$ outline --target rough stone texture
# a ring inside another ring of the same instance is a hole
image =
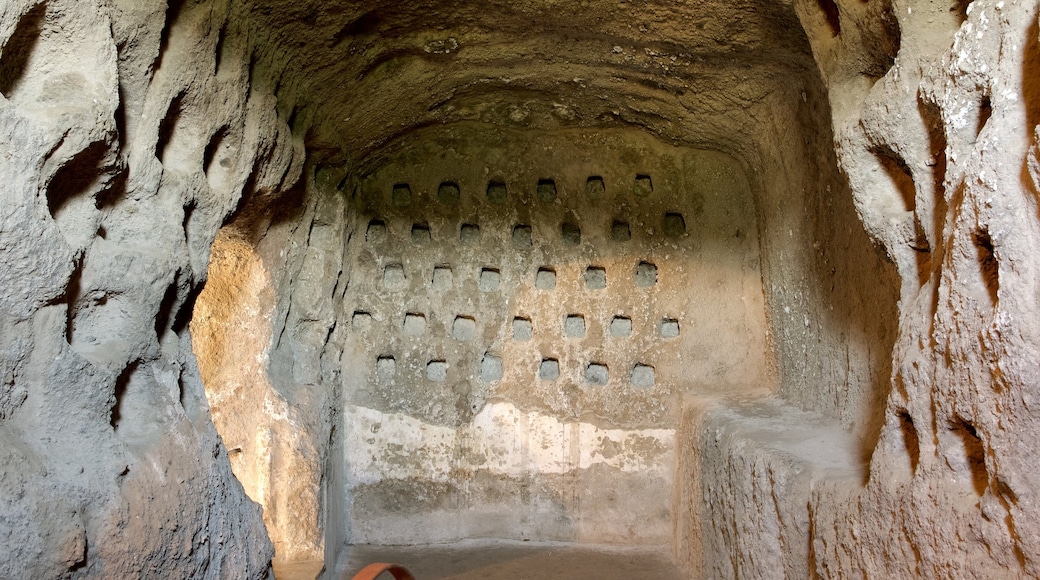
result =
[[[837,576],[867,570],[883,576],[1036,577],[1039,573],[1036,452],[1030,444],[1038,425],[1031,401],[1037,384],[1036,268],[1038,169],[1036,158],[1038,32],[1036,3],[976,1],[965,5],[895,3],[893,10],[901,34],[901,47],[890,71],[867,91],[844,95],[851,104],[834,108],[839,156],[849,175],[864,224],[899,267],[902,279],[900,334],[894,353],[893,388],[885,405],[885,426],[872,460],[868,486],[851,492],[824,486],[813,494],[813,544],[819,573]],[[858,51],[842,46],[820,65],[837,89]],[[847,19],[869,27],[872,18],[850,11]],[[892,180],[877,178],[882,169]]]
[[[720,474],[706,454],[696,458],[703,484],[731,505],[751,495],[756,513],[767,513],[799,474],[814,473],[808,490],[801,486],[796,504],[775,511],[780,519],[796,517],[802,529],[795,534],[765,518],[730,541],[750,543],[704,550],[706,569],[719,571],[715,560],[747,577],[775,577],[778,567],[788,575],[981,578],[1037,576],[1035,453],[1025,450],[1037,425],[1029,406],[1036,378],[1036,296],[1033,251],[1037,239],[1036,84],[1037,41],[1036,6],[1033,2],[978,2],[967,3],[894,2],[890,7],[838,1],[827,27],[813,26],[817,7],[809,3],[798,8],[829,90],[840,164],[849,177],[858,214],[871,237],[897,267],[901,281],[899,338],[894,348],[892,386],[884,407],[884,424],[872,453],[868,481],[820,480],[818,467],[768,463],[769,481],[761,480],[759,463],[749,464],[736,473]],[[807,561],[776,560],[771,569],[756,567],[756,558],[734,558],[735,554],[788,552],[793,538],[810,542]],[[705,521],[704,538],[726,536],[726,527]],[[758,457],[771,448],[750,436],[743,442]],[[699,445],[703,451],[713,447],[709,437]],[[707,424],[726,418],[716,413]]]
[[[213,244],[209,277],[204,291],[199,295],[191,325],[194,346],[214,422],[229,452],[232,468],[250,498],[264,506],[264,519],[279,561],[321,560],[323,553],[323,511],[321,481],[330,428],[330,395],[318,385],[318,355],[328,331],[318,336],[305,334],[309,325],[319,324],[323,298],[289,290],[283,294],[294,309],[291,317],[283,315],[284,324],[294,329],[293,358],[283,366],[270,363],[275,302],[275,284],[267,265],[284,266],[285,258],[275,258],[293,229],[265,220],[259,223],[243,218],[221,231]],[[306,283],[309,277],[328,277],[325,266],[336,267],[337,257],[325,261],[321,251],[329,249],[312,230],[308,254],[290,275],[301,289],[315,288]],[[273,243],[278,249],[267,251]]]
[[[264,532],[259,510],[232,475],[225,447],[214,430],[187,329],[196,291],[202,286],[213,236],[243,196],[281,190],[300,172],[293,160],[302,161],[276,111],[273,95],[250,71],[250,43],[229,18],[229,3],[187,4],[168,11],[164,2],[49,1],[7,1],[0,9],[0,126],[3,133],[0,172],[4,179],[0,237],[0,279],[5,290],[0,300],[0,450],[0,576],[15,578],[155,576],[189,578],[270,576],[271,545]],[[214,72],[220,30],[226,26],[240,40],[223,42],[218,72]]]
[[[1038,353],[1036,247],[1040,247],[1037,4],[1029,0],[834,0],[669,2],[549,1],[331,3],[314,0],[11,0],[0,5],[0,175],[4,179],[0,234],[0,576],[264,577],[272,555],[257,508],[231,474],[260,502],[280,559],[324,558],[331,571],[344,541],[394,538],[431,521],[433,530],[404,538],[416,542],[517,530],[553,538],[633,541],[632,523],[648,519],[691,576],[1038,577],[1034,396]],[[665,305],[717,294],[728,300],[743,295],[744,332],[748,351],[722,353],[748,368],[713,369],[700,364],[720,329],[652,301],[608,309],[618,280],[631,279],[635,292],[666,288],[681,267],[688,277]],[[708,249],[693,247],[701,202],[706,215],[740,207],[741,273],[701,281],[688,273]],[[748,186],[738,199],[682,197],[702,183],[676,180],[686,170],[639,166],[668,150],[715,151]],[[485,444],[532,434],[495,427],[495,418],[520,417],[553,433],[545,449],[561,451],[564,431],[574,433],[567,461],[539,463]],[[644,244],[650,223],[595,207],[658,216],[659,256],[604,255],[618,244]],[[624,466],[651,457],[616,444],[635,432],[662,444],[649,470]],[[616,159],[600,141],[656,144]],[[564,335],[568,315],[582,315],[585,331]],[[416,442],[421,435],[444,439],[439,448]],[[488,508],[468,521],[460,507]],[[195,304],[208,270],[214,282]],[[434,305],[429,293],[457,293]]]
[[[704,574],[712,578],[776,577],[781,569],[789,577],[812,578],[815,555],[806,539],[810,537],[810,496],[814,486],[833,481],[848,485],[861,485],[865,474],[862,464],[857,459],[857,442],[833,420],[782,405],[774,400],[714,411],[705,418],[699,458],[705,521],[711,522],[711,534],[706,534],[704,549]]]
[[[685,393],[732,393],[767,387],[772,380],[753,200],[740,166],[728,155],[669,146],[632,131],[521,133],[463,124],[446,131],[422,130],[398,146],[379,169],[360,178],[352,200],[356,232],[385,228],[385,235],[351,238],[347,258],[353,281],[340,302],[338,327],[344,328],[344,433],[347,449],[348,493],[353,503],[351,540],[358,543],[444,542],[479,537],[667,545],[671,534],[672,437],[679,399]],[[617,315],[631,323],[628,336],[612,336],[608,326]],[[613,222],[628,223],[632,236],[623,242],[610,240]],[[410,313],[419,313],[427,323],[421,334],[406,332]],[[519,226],[531,230],[531,245],[515,246],[512,234]],[[532,335],[513,336],[516,319],[530,322]],[[585,186],[592,175],[605,189],[590,199]],[[479,227],[480,240],[462,240],[463,225]],[[453,271],[451,284],[436,284],[437,268]],[[538,284],[538,270],[555,272],[556,284]],[[406,206],[392,194],[406,183],[411,194]],[[490,356],[499,360],[492,374],[483,368]],[[656,369],[656,380],[637,372],[636,368]],[[550,371],[539,369],[547,357],[557,362]],[[362,312],[363,327],[351,326]],[[420,225],[427,237],[415,240]]]

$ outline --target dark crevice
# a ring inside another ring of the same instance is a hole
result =
[[[335,300],[340,287],[340,284],[343,278],[343,270],[341,269],[337,274],[336,278],[331,294],[331,299]]]
[[[903,441],[910,463],[911,473],[915,473],[920,460],[920,446],[919,435],[912,419],[907,411],[901,411],[898,414]]]
[[[276,349],[280,347],[284,336],[288,329],[288,321],[291,317],[293,308],[290,302],[290,306],[286,308],[284,314],[281,319],[280,328],[277,339],[275,340],[274,347]]]
[[[972,0],[952,0],[949,9],[950,13],[954,14],[958,21],[958,26],[962,25],[968,19],[968,9],[972,2]]]
[[[337,185],[335,189],[340,192],[344,192],[346,187],[348,184],[351,177],[351,173],[347,173]]]
[[[996,305],[998,301],[999,279],[999,267],[991,237],[988,231],[984,229],[979,229],[973,236],[973,240],[976,247],[977,255],[981,271],[982,280],[985,285],[991,300],[991,305]]]
[[[903,159],[889,147],[877,147],[872,151],[879,161],[900,195],[905,211],[914,212],[916,208],[916,187],[909,167]]]
[[[164,26],[161,33],[160,40],[160,48],[152,71],[156,71],[161,69],[169,49],[169,43],[173,25],[177,22],[186,3],[186,0],[168,0]]]
[[[1013,541],[1013,548],[1019,565],[1024,569],[1027,567],[1028,561],[1026,556],[1022,547],[1022,539],[1016,528],[1012,515],[1010,513],[1005,516],[1005,521],[1010,535]]]
[[[171,321],[177,301],[179,292],[178,292],[180,272],[178,272],[173,281],[167,289],[161,302],[157,313],[155,317],[155,330],[157,339],[161,341]]]
[[[294,134],[300,132],[299,128],[297,125],[299,120],[299,116],[303,109],[298,103],[293,105],[287,119],[286,123],[290,129]]]
[[[841,32],[841,28],[839,10],[834,0],[817,0],[818,5],[824,15],[827,24],[831,32],[831,36],[835,37],[839,36]]]
[[[260,65],[259,58],[254,48],[250,53],[246,86],[248,87],[252,87],[258,77],[258,69]]]
[[[181,335],[188,327],[192,317],[196,301],[204,288],[205,284],[195,284],[190,290],[184,301],[178,309],[173,321],[171,328],[177,335]]]
[[[179,121],[183,111],[184,94],[182,93],[173,99],[166,113],[160,123],[159,128],[155,154],[160,163],[164,162],[175,133]]]
[[[332,41],[333,47],[341,43],[356,37],[373,36],[377,36],[387,21],[387,17],[382,14],[379,9],[367,12],[345,26],[336,34]]]
[[[0,94],[11,99],[24,78],[30,60],[43,29],[47,7],[47,2],[42,2],[24,14],[19,20],[12,35],[4,46],[0,58]]]
[[[123,418],[123,405],[128,387],[134,373],[138,369],[140,362],[136,361],[126,367],[119,376],[116,382],[114,396],[115,401],[111,409],[111,413],[110,424],[114,430],[118,430]]]
[[[204,171],[212,186],[215,173],[214,172],[218,168],[214,165],[219,163],[223,169],[225,159],[217,160],[217,154],[221,149],[230,132],[228,126],[223,126],[217,131],[212,136],[204,151],[203,162]]]
[[[53,219],[57,219],[65,205],[73,199],[89,192],[90,188],[103,176],[99,175],[109,150],[108,144],[102,140],[92,144],[74,156],[57,171],[51,179],[46,188],[46,193],[48,209]]]
[[[77,262],[76,267],[71,276],[67,285],[65,295],[67,305],[65,337],[66,341],[71,345],[73,341],[73,332],[75,321],[76,305],[81,297],[82,290],[83,260],[81,257]]]
[[[997,493],[1002,500],[1009,505],[1018,505],[1018,496],[1001,476],[997,476],[996,481]]]
[[[326,352],[326,349],[324,347],[328,346],[329,343],[334,332],[337,327],[337,321],[333,321],[333,322],[328,328],[324,339],[322,345],[323,346],[322,353]]]
[[[120,171],[104,189],[95,196],[95,206],[101,211],[114,206],[124,199],[127,192],[127,187],[129,175],[128,168],[124,165]]]
[[[901,31],[898,20],[893,12],[892,2],[887,2],[882,5],[880,13],[876,13],[873,18],[876,23],[876,28],[867,43],[870,56],[870,65],[862,72],[874,79],[879,79],[886,75],[893,65],[901,47]]]
[[[936,245],[941,244],[943,225],[946,211],[945,190],[945,178],[947,166],[946,150],[947,146],[947,140],[940,110],[935,104],[922,99],[919,94],[918,110],[928,131],[930,157],[927,164],[931,167],[932,179],[932,195],[933,207],[931,207],[933,222],[930,226]]]
[[[988,485],[988,473],[985,458],[985,446],[972,423],[962,418],[957,418],[950,426],[951,432],[960,439],[963,449],[965,462],[974,489],[979,496],[983,495]]]
[[[926,163],[930,167],[931,179],[931,192],[922,191],[922,200],[930,205],[927,209],[931,217],[931,223],[921,225],[929,230],[931,255],[938,256],[942,255],[944,241],[943,232],[947,209],[945,180],[947,169],[947,158],[946,154],[947,142],[945,128],[939,108],[933,103],[918,94],[918,110],[928,131],[929,149],[929,158]],[[935,283],[930,298],[929,318],[934,331],[934,323],[939,301],[939,284]],[[938,269],[942,267],[942,259],[933,259],[930,254],[927,265],[928,279],[934,277],[938,279]],[[922,262],[918,266],[926,266]],[[922,278],[926,275],[922,273]]]
[[[240,215],[250,206],[252,201],[257,194],[257,169],[258,163],[254,161],[253,168],[247,173],[247,178],[241,190],[241,195],[234,211],[230,213],[221,225],[222,227],[234,221],[236,216]]]
[[[1010,536],[1013,542],[1013,547],[1015,554],[1020,566],[1025,567],[1028,563],[1024,552],[1022,548],[1022,539],[1017,529],[1011,512],[1014,507],[1018,505],[1018,496],[1010,487],[1003,477],[998,474],[995,478],[996,495],[1008,513],[1005,516],[1005,522]]]
[[[214,75],[219,75],[223,61],[227,31],[227,25],[226,24],[220,28],[215,46]]]
[[[656,91],[660,91],[675,96],[683,96],[685,91],[682,85],[676,83],[670,79],[663,79],[650,76],[645,76],[641,74],[635,74],[630,80],[637,85],[643,87]],[[639,71],[632,71],[638,73]]]
[[[976,138],[980,135],[992,115],[992,106],[989,94],[984,94],[980,99],[976,131]]]
[[[192,219],[198,204],[195,199],[191,199],[183,208],[182,229],[184,233],[186,246],[190,256],[192,251],[192,244],[194,236],[192,234]]]
[[[114,119],[119,147],[120,150],[125,150],[128,141],[127,128],[126,102],[126,93],[124,85],[121,81],[117,86],[118,100],[114,114]]]
[[[184,375],[184,371],[182,368],[179,373],[177,378],[178,392],[178,401],[182,409],[187,411],[186,402],[186,388]]]

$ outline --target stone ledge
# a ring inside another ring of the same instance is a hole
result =
[[[782,574],[787,577],[809,577],[812,563],[809,501],[813,488],[820,481],[844,482],[851,486],[862,485],[866,477],[866,466],[860,461],[857,441],[830,418],[800,410],[775,398],[747,405],[712,408],[705,412],[700,428],[699,460],[701,532],[703,536],[703,570],[707,577],[775,578]]]

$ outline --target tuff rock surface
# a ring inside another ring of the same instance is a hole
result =
[[[9,0],[0,5],[0,176],[0,326],[0,577],[270,577],[272,561],[324,559],[330,578],[344,543],[448,541],[472,537],[639,543],[667,542],[690,577],[1030,577],[1040,576],[1036,403],[1040,162],[1037,158],[1040,44],[1036,2],[1007,0],[584,1],[331,3],[312,0]]]

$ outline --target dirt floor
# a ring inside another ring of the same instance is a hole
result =
[[[356,546],[349,548],[339,566],[337,577],[346,580],[367,564],[374,562],[394,562],[405,566],[420,580],[534,579],[545,580],[581,579],[670,580],[684,577],[672,562],[669,551],[663,547],[627,548],[551,543],[534,543],[467,541],[448,545],[422,546]]]

